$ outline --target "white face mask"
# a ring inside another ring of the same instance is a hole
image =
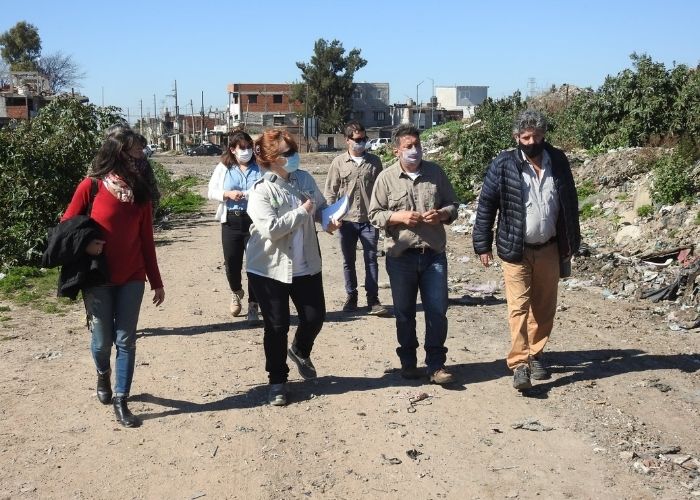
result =
[[[236,157],[239,162],[246,163],[250,161],[253,155],[252,149],[241,149],[243,150],[235,149],[234,153]]]
[[[405,150],[401,152],[401,159],[403,164],[409,167],[413,167],[419,165],[422,159],[422,148],[419,146],[415,146],[410,149]]]

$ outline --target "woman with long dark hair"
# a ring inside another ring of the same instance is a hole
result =
[[[107,405],[112,402],[117,420],[125,427],[137,427],[141,422],[128,409],[127,402],[134,374],[137,323],[146,280],[150,282],[153,293],[153,303],[157,306],[163,302],[165,295],[157,261],[152,226],[152,208],[149,186],[143,172],[143,148],[147,141],[128,128],[109,135],[105,140],[93,161],[90,175],[79,184],[70,203],[61,220],[65,221],[77,215],[85,214],[88,206],[92,201],[90,216],[100,227],[104,239],[91,241],[84,250],[91,255],[105,254],[110,280],[104,285],[85,288],[83,292],[92,337],[91,348],[97,371],[97,395],[100,402]],[[113,343],[116,349],[114,399],[111,383],[111,350]],[[92,200],[91,193],[94,178],[97,182],[97,191]]]
[[[236,131],[229,138],[229,143],[211,177],[208,188],[208,198],[219,202],[215,217],[221,224],[221,236],[227,280],[232,294],[230,313],[235,317],[241,313],[241,301],[245,294],[242,285],[241,274],[246,243],[249,237],[249,229],[252,222],[247,210],[249,189],[260,179],[261,174],[253,153],[253,142],[251,137],[243,131]],[[250,326],[256,326],[260,323],[258,303],[248,282],[248,306],[247,321]]]

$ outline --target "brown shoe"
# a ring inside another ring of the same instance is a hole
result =
[[[242,307],[241,300],[244,296],[244,291],[241,289],[232,293],[232,298],[230,306],[230,311],[232,316],[234,317],[238,316],[241,312]]]
[[[449,384],[454,382],[454,376],[444,368],[440,368],[431,374],[430,378],[430,382],[436,384],[442,385]]]

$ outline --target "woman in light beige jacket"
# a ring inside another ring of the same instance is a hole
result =
[[[321,260],[315,222],[320,220],[321,211],[326,205],[324,196],[309,173],[299,169],[299,156],[296,143],[287,131],[272,129],[264,132],[255,143],[255,153],[259,166],[268,169],[262,179],[255,184],[249,193],[248,212],[253,222],[246,250],[248,279],[259,302],[264,324],[264,346],[270,385],[269,404],[277,406],[287,405],[287,381],[289,369],[286,362],[287,355],[296,364],[303,379],[313,379],[318,375],[310,357],[314,342],[323,325],[326,310],[321,273]],[[287,350],[290,319],[289,298],[297,309],[299,322],[292,345]],[[337,223],[330,223],[327,229],[330,233],[337,228]]]

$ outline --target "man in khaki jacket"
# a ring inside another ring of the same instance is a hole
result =
[[[335,202],[344,195],[348,197],[349,209],[339,230],[340,245],[343,256],[344,279],[347,296],[343,308],[343,312],[355,312],[358,307],[357,275],[355,266],[357,240],[361,240],[365,266],[365,289],[367,300],[368,314],[383,316],[388,314],[388,310],[380,303],[378,296],[378,267],[377,260],[378,230],[369,222],[369,199],[376,179],[382,169],[382,162],[376,155],[366,152],[367,138],[365,128],[357,121],[350,121],[345,128],[347,151],[335,158],[330,166],[325,185],[325,199],[329,205]]]
[[[446,384],[453,382],[454,377],[445,367],[447,349],[444,345],[447,335],[448,324],[446,315],[448,304],[446,244],[445,224],[451,224],[457,217],[457,197],[444,171],[437,164],[423,160],[419,132],[415,125],[405,124],[398,127],[394,134],[394,151],[398,161],[383,171],[376,180],[370,206],[370,219],[375,226],[385,230],[386,268],[390,279],[399,346],[396,350],[402,366],[402,377],[412,379],[422,377],[425,372],[417,367],[417,348],[416,321],[417,295],[420,290],[426,325],[424,347],[428,375],[431,383]]]

